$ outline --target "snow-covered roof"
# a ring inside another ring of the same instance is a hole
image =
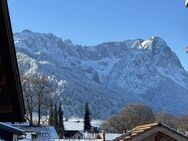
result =
[[[66,130],[76,131],[74,130],[78,131],[83,131],[84,130],[84,126],[83,119],[81,119],[77,120],[79,119],[75,120],[64,121],[64,125],[65,129]],[[96,127],[100,127],[100,126],[102,123],[102,121],[100,120],[93,120],[91,123],[92,126]]]
[[[29,126],[29,122],[13,122],[15,123],[7,122],[2,122],[8,125],[15,126]]]
[[[65,121],[64,124],[65,130],[70,130],[83,131],[83,127],[84,125],[82,121],[76,121],[78,122],[74,121]]]
[[[113,133],[107,133],[105,134],[105,138],[107,141],[111,141],[118,137],[122,135],[123,134]]]
[[[23,130],[25,130],[25,132],[32,132],[38,134],[48,134],[48,138],[53,139],[58,139],[59,137],[54,127],[52,126],[39,126],[41,127],[37,126],[18,126],[20,127],[16,126],[17,127]]]

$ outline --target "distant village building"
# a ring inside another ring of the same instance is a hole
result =
[[[66,121],[64,121],[65,130],[72,130],[70,131],[74,130],[79,131],[84,131],[84,126],[83,119],[70,119]],[[97,120],[93,120],[95,121],[91,121],[92,129],[94,130],[99,129],[101,124],[102,124],[103,121]]]
[[[88,141],[86,140],[93,141],[112,141],[116,138],[122,135],[123,134],[111,133],[101,133],[100,129],[100,125],[101,125],[103,121],[97,120],[92,121],[91,123],[92,127],[90,133],[84,132],[84,124],[82,119],[78,120],[72,120],[66,121],[64,122],[65,130],[65,139],[62,140],[65,141],[69,141],[67,140],[75,141],[79,140],[80,141]]]
[[[65,121],[64,120],[65,131],[65,135],[64,133],[65,139],[95,139],[96,137],[96,133],[98,133],[100,129],[99,128],[99,127],[101,123],[101,121],[92,121],[91,124],[92,125],[91,129],[91,133],[84,133],[84,126],[83,119],[77,120],[79,119],[71,119],[73,120]]]
[[[160,123],[152,123],[154,124],[149,124],[135,127],[135,128],[119,137],[114,140],[115,141],[188,141],[188,136],[187,136],[168,126],[164,124]]]
[[[64,134],[65,139],[84,139],[84,133],[80,131],[72,130],[67,130],[69,131],[65,131]]]

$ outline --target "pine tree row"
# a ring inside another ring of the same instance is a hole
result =
[[[48,122],[49,126],[54,126],[60,138],[63,138],[64,134],[64,130],[63,117],[63,112],[61,103],[59,103],[59,108],[57,108],[57,104],[54,105],[51,101],[50,108],[49,118]]]
[[[49,126],[54,126],[60,138],[64,138],[64,132],[65,132],[63,120],[63,112],[61,103],[59,103],[59,108],[57,108],[57,104],[53,104],[51,101],[50,107],[49,118],[48,122]],[[89,107],[88,102],[86,102],[85,107],[84,122],[84,132],[91,132],[91,115]]]

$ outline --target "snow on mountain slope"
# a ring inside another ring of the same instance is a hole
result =
[[[165,41],[158,37],[152,37],[146,40],[141,39],[131,40],[126,40],[122,42],[109,42],[90,47],[72,44],[71,40],[64,40],[52,34],[35,33],[25,29],[22,33],[14,33],[14,37],[17,51],[17,56],[21,75],[25,75],[30,74],[35,75],[39,73],[45,74],[56,86],[59,92],[59,99],[64,101],[65,115],[70,116],[83,116],[84,101],[88,101],[92,110],[92,114],[94,118],[105,118],[116,113],[124,106],[129,103],[136,102],[143,102],[151,106],[156,110],[161,110],[177,114],[183,114],[188,107],[186,100],[188,97],[188,75],[182,66],[176,55],[167,45]]]

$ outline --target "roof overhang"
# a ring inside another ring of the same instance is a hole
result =
[[[188,0],[185,0],[185,6],[188,7]]]
[[[0,0],[0,121],[3,122],[20,122],[24,121],[25,110],[22,92],[18,67],[16,56],[16,53],[14,43],[13,36],[10,19],[7,2],[7,0]]]
[[[10,125],[4,123],[0,123],[0,130],[1,130],[12,133],[12,134],[21,135],[25,135],[26,133],[24,130],[14,127]]]

